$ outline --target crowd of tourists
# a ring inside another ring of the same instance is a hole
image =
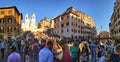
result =
[[[72,38],[72,39],[56,37],[50,37],[46,39],[44,37],[42,38],[34,38],[34,36],[29,35],[27,39],[26,37],[27,33],[24,38],[24,36],[21,37],[21,38],[14,40],[4,40],[0,39],[0,45],[1,55],[3,59],[5,54],[5,49],[7,46],[9,54],[7,58],[7,62],[120,62],[120,44],[116,44],[114,40],[106,39],[108,40],[99,40],[85,39],[77,40]]]

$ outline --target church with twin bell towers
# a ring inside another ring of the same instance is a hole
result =
[[[25,15],[25,21],[26,22],[22,23],[22,29],[23,31],[27,31],[36,32],[37,31],[36,18],[36,14],[35,16],[34,12],[30,18],[28,14]]]

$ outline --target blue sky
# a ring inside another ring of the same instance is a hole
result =
[[[0,3],[0,7],[7,6],[16,6],[18,9],[23,15],[23,21],[24,23],[24,18],[26,13],[28,13],[30,15],[33,13],[37,14],[36,15],[36,22],[37,20],[36,24],[37,23],[42,19],[45,17],[47,17],[47,19],[51,19],[53,17],[60,15],[62,13],[68,8],[72,6],[76,9],[84,13],[93,17],[95,22],[97,26],[97,30],[98,34],[101,30],[101,26],[102,26],[102,30],[106,30],[109,31],[109,26],[110,18],[113,12],[113,8],[115,0],[1,0]]]

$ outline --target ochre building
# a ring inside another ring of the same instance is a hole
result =
[[[110,21],[111,19],[111,21],[109,25],[110,31],[111,36],[114,37],[120,38],[120,0],[116,0],[116,2],[114,4],[114,9],[112,10],[114,10],[112,14]]]
[[[0,38],[4,39],[8,39],[9,38],[13,39],[18,35],[21,33],[21,25],[22,19],[22,15],[15,6],[10,6],[12,7],[1,7],[0,10]]]
[[[47,20],[45,16],[45,18],[41,20],[40,21],[38,24],[38,31],[42,32],[48,30],[46,29],[54,28],[54,26],[53,22],[54,24],[53,20]]]
[[[86,38],[90,37],[91,38],[95,38],[97,33],[96,28],[96,24],[94,23],[94,19],[92,17],[85,14],[84,13],[77,10],[73,7],[69,7],[71,8],[68,8],[65,12],[54,18],[54,30],[56,33],[57,34],[62,37],[75,38]]]

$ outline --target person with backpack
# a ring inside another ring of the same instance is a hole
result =
[[[90,49],[89,48],[89,43],[86,41],[82,41],[84,42],[80,43],[79,47],[80,51],[80,62],[88,62],[89,60]]]
[[[71,59],[70,53],[68,47],[65,43],[61,43],[63,44],[61,45],[63,50],[63,53],[61,62],[72,62],[72,57]]]
[[[111,55],[108,62],[120,62],[120,45],[119,43],[116,47],[115,52],[116,53],[112,54]]]
[[[77,62],[78,60],[77,61],[78,57],[78,51],[79,49],[76,42],[74,42],[73,46],[70,47],[71,56],[72,58],[72,62]]]
[[[26,62],[30,62],[30,57],[31,51],[30,42],[27,41],[24,47],[24,52],[23,50],[24,54],[24,58],[25,57],[24,61]]]
[[[21,43],[21,51],[23,54],[23,49],[25,45],[25,42],[22,38]]]
[[[94,44],[96,43],[96,40],[93,40],[90,45],[91,55],[91,62],[96,62],[96,53],[97,55],[96,50],[98,46],[99,45]]]
[[[98,51],[98,55],[99,59],[98,62],[105,62],[105,48],[102,42],[101,44],[100,42],[99,49],[97,49]]]
[[[14,39],[12,42],[12,46],[15,46],[17,49],[17,43]]]
[[[57,62],[61,62],[62,58],[63,51],[61,46],[59,42],[58,41],[54,41],[53,47],[53,51],[55,60],[53,61]]]
[[[4,55],[6,46],[6,42],[1,39],[1,43],[0,45],[1,51],[1,55],[2,53],[1,57],[4,58]]]
[[[32,45],[33,57],[34,62],[38,62],[38,60],[39,54],[38,56],[40,48],[38,42],[36,38],[34,41],[34,44]]]

